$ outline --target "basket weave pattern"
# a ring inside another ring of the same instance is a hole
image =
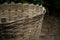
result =
[[[11,4],[13,3],[9,4],[3,4],[1,5],[0,3],[0,31],[1,29],[0,34],[0,40],[39,40],[39,36],[41,31],[39,30],[41,30],[42,22],[43,18],[45,13],[43,11],[43,7],[37,5],[29,4],[20,4],[22,3],[16,4]]]

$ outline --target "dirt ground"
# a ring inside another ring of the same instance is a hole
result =
[[[56,17],[47,15],[45,15],[42,28],[42,35],[40,37],[41,40],[60,40],[60,37],[59,39],[60,35],[60,17]]]

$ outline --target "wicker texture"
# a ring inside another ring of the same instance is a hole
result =
[[[45,12],[44,11],[46,10],[43,10],[43,7],[38,5],[28,4],[20,4],[22,3],[16,4],[13,3],[9,4],[5,4],[7,3],[1,5],[0,3],[0,31],[1,29],[0,34],[0,40],[39,40],[39,37],[41,30],[42,23]]]

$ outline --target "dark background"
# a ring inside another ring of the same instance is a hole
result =
[[[43,0],[44,3],[43,6],[46,7],[47,11],[46,15],[47,14],[53,16],[60,17],[60,0]]]

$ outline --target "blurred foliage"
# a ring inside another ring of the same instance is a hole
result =
[[[49,6],[52,6],[53,8],[53,6],[57,8],[60,8],[60,0],[0,0],[0,2],[1,4],[5,2],[10,3],[11,3],[11,1],[15,2],[16,3],[20,3],[18,2],[23,3],[30,3],[37,4],[41,4]]]
[[[4,3],[5,1],[4,0],[0,0],[0,4]]]
[[[53,6],[57,8],[60,8],[60,0],[0,0],[0,2],[1,4],[5,2],[10,3],[11,3],[11,1],[15,2],[16,3],[20,3],[18,2],[23,3],[29,3],[38,4],[42,4],[48,6],[52,7],[50,6],[54,7]]]
[[[9,3],[8,4],[12,2],[12,1],[16,3],[30,3],[37,4],[41,5],[42,4],[46,9],[49,14],[50,12],[50,15],[53,14],[58,13],[59,16],[60,14],[60,10],[59,12],[60,8],[60,0],[0,0],[0,4],[4,3],[5,2]],[[55,13],[52,12],[56,11],[55,12]],[[56,15],[57,15],[57,14],[56,14]]]
[[[15,2],[16,3],[20,3],[18,2],[23,3],[29,3],[38,4],[42,4],[44,2],[41,0],[0,0],[0,3],[5,3],[3,2],[11,3],[11,1]]]

